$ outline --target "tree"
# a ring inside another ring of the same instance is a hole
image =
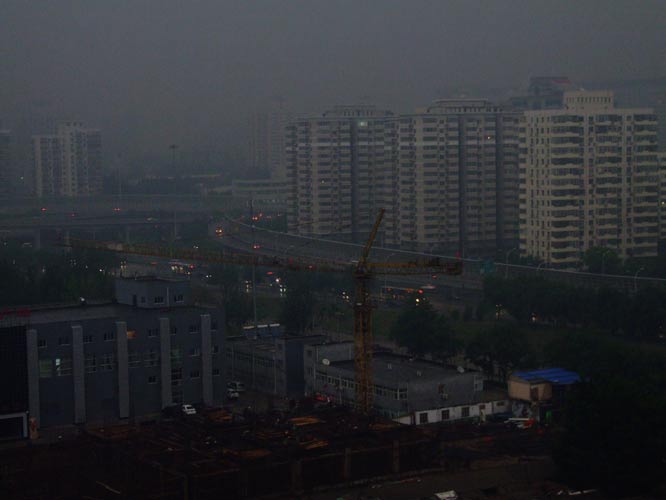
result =
[[[621,259],[615,251],[606,247],[591,247],[584,253],[583,262],[587,267],[588,271],[592,273],[618,274],[622,274],[623,271]]]
[[[499,369],[501,379],[506,380],[510,371],[519,368],[524,368],[534,363],[533,354],[526,335],[523,331],[506,324],[497,324],[491,329],[477,334],[465,348],[465,357],[473,363],[481,368],[487,376],[491,377],[495,376],[495,366]]]
[[[408,305],[400,314],[391,330],[391,337],[401,346],[407,348],[409,353],[418,356],[430,354],[436,359],[444,360],[457,353],[458,345],[447,319],[436,312],[430,303],[425,300],[417,304]]]

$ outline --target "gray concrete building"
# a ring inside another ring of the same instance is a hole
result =
[[[304,348],[307,344],[324,342],[325,337],[321,335],[307,335],[303,336],[283,335],[278,327],[269,332],[258,336],[252,333],[227,338],[224,351],[225,363],[227,379],[243,382],[246,388],[259,392],[276,396],[299,398],[303,397],[305,391],[304,360]]]
[[[143,418],[158,414],[163,408],[180,403],[197,403],[215,405],[224,401],[226,390],[223,365],[224,321],[222,310],[192,306],[190,290],[187,283],[161,279],[119,279],[116,283],[116,302],[107,304],[41,307],[23,313],[18,325],[25,340],[15,345],[15,357],[24,361],[27,375],[25,385],[28,414],[39,427],[112,422],[124,419]]]
[[[484,376],[478,372],[466,372],[437,363],[388,353],[375,353],[373,360],[374,392],[374,408],[379,414],[404,423],[417,425],[442,421],[479,417],[507,411],[509,407],[507,395],[503,392],[484,390]],[[346,347],[332,345],[324,348],[317,356],[313,347],[311,357],[306,350],[306,391],[311,394],[323,395],[333,402],[350,406],[355,406],[355,387],[353,359],[346,359],[347,354]]]

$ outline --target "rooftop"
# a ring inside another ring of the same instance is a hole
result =
[[[412,380],[439,380],[459,375],[466,372],[460,372],[457,368],[430,361],[403,356],[395,354],[394,353],[375,353],[372,361],[375,380],[393,383],[406,382]],[[354,368],[354,360],[344,361],[332,361],[330,365],[336,368],[353,372]]]
[[[512,373],[512,377],[520,378],[528,382],[540,382],[545,381],[560,385],[569,385],[580,381],[580,376],[575,372],[559,368],[549,368],[540,370],[516,372]]]

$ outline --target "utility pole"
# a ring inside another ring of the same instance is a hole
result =
[[[256,302],[256,265],[253,260],[252,267],[252,291],[253,313],[254,325],[255,329],[255,333],[258,333],[257,307]],[[253,201],[253,194],[251,194],[250,201],[250,212],[251,234],[252,248],[253,254],[256,249],[255,231]]]

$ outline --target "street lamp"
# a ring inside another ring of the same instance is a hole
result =
[[[606,255],[612,250],[608,248],[604,248],[602,254],[602,258],[601,273],[602,275],[605,274],[605,261]]]
[[[645,269],[643,268],[645,267],[640,267],[636,272],[634,276],[634,293],[637,293],[637,282],[638,274]]]
[[[508,278],[508,265],[509,257],[511,254],[513,252],[519,249],[517,248],[519,247],[514,247],[507,252],[505,256],[505,279]]]

